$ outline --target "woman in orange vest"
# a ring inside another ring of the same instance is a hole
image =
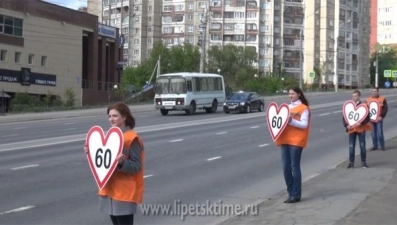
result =
[[[289,89],[289,95],[291,102],[289,106],[290,110],[290,116],[288,120],[288,124],[282,133],[276,141],[276,145],[281,147],[281,154],[285,181],[287,186],[287,190],[289,195],[288,199],[283,202],[286,203],[295,203],[301,201],[301,189],[302,183],[300,162],[303,149],[306,148],[309,135],[310,125],[310,113],[309,104],[302,91],[299,87],[295,87]]]
[[[144,148],[143,143],[138,134],[133,131],[135,125],[135,121],[128,106],[123,103],[115,103],[108,108],[107,112],[111,126],[117,126],[124,132],[124,141],[123,150],[121,154],[117,156],[118,166],[103,189],[99,191],[100,200],[99,205],[100,211],[109,215],[114,225],[125,224],[133,225],[134,219],[134,215],[137,211],[137,204],[142,203],[144,187],[143,168],[144,170]],[[84,149],[87,154],[88,152],[87,146]]]

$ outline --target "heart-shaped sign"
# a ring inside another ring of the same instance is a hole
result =
[[[380,115],[379,114],[380,110],[380,106],[378,102],[376,101],[371,101],[370,103],[369,101],[369,106],[370,120],[374,122],[377,122]]]
[[[289,106],[288,105],[284,103],[279,106],[274,102],[273,102],[268,105],[267,110],[266,117],[267,115],[267,121],[268,127],[272,137],[273,141],[276,141],[286,127],[288,123],[288,118],[290,114]]]
[[[117,156],[122,152],[123,148],[124,138],[123,133],[120,128],[116,127],[111,127],[108,131],[105,136],[104,132],[102,128],[98,126],[93,126],[89,131],[86,137],[86,141],[85,145],[87,146],[89,151],[87,155],[88,162],[97,184],[100,190],[104,187],[109,179],[116,168],[118,163]]]
[[[343,108],[343,114],[344,118],[348,125],[353,126],[362,122],[368,115],[369,111],[367,106],[365,105],[359,104],[361,105],[356,106],[355,102],[351,101],[348,101],[344,103]]]

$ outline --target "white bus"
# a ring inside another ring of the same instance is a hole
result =
[[[217,108],[222,105],[226,97],[224,81],[223,76],[217,74],[197,73],[190,73],[182,72],[180,73],[160,74],[156,80],[155,89],[155,95],[154,100],[155,108],[160,110],[162,115],[168,115],[168,111],[180,111],[184,110],[188,115],[192,115],[198,110],[204,110],[208,113],[212,113],[216,112]]]

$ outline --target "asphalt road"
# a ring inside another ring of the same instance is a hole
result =
[[[65,136],[86,133],[93,125],[98,125],[104,128],[110,127],[105,114],[102,116],[85,116],[81,117],[44,120],[1,124],[0,131],[1,144],[19,142]],[[159,111],[154,111],[134,113],[137,128],[148,126],[155,126],[161,124],[165,124],[199,120],[211,118],[221,118],[231,116],[223,113],[222,109],[219,107],[217,113],[212,114],[208,114],[202,111],[198,112],[194,116],[189,116],[182,112],[175,111],[170,113],[168,116],[161,116]],[[350,98],[350,94],[342,93],[337,93],[337,94],[317,96],[312,96],[308,97],[311,105],[324,104],[324,103],[344,101],[348,98]],[[276,100],[277,103],[288,102],[288,97],[284,98],[286,99]],[[390,90],[389,94],[397,94],[394,90]],[[366,92],[363,96],[368,96],[370,92]]]
[[[166,117],[161,116],[158,112],[135,114],[140,128],[151,125],[176,124],[190,120],[192,125],[179,128],[167,129],[168,125],[164,125],[164,130],[156,131],[150,130],[141,134],[146,146],[145,195],[144,204],[171,205],[178,199],[183,204],[205,203],[208,199],[213,203],[219,200],[227,204],[248,204],[260,199],[270,198],[285,188],[282,176],[279,149],[273,144],[267,128],[263,113],[255,113],[238,116],[221,114],[188,116],[172,114]],[[0,224],[110,224],[109,217],[98,212],[97,188],[82,149],[83,140],[69,143],[0,152],[0,200]],[[309,145],[303,154],[302,163],[303,177],[309,178],[330,168],[347,158],[348,154],[347,150],[348,140],[342,125],[341,105],[313,109],[313,117]],[[106,118],[93,117],[89,119],[75,119],[20,123],[5,128],[1,124],[1,136],[6,131],[25,136],[24,138],[10,140],[14,142],[41,139],[49,137],[85,133],[91,125],[107,126]],[[136,224],[210,224],[222,218],[207,216],[194,217],[188,216],[183,222],[179,216],[146,216],[139,213],[136,217]],[[390,110],[384,126],[386,136],[397,135],[397,116],[394,112],[397,107],[397,103],[389,97]],[[314,105],[346,100],[351,95],[338,95],[312,98],[310,103]],[[229,117],[229,121],[213,123],[202,123],[210,118],[223,119]],[[60,129],[73,122],[69,128],[77,128],[73,130]],[[29,127],[24,129],[12,129],[18,127]],[[367,161],[371,167],[371,159]],[[367,142],[370,147],[372,142]]]

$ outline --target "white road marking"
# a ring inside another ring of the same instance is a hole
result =
[[[11,213],[18,212],[34,208],[36,206],[26,206],[18,208],[15,209],[0,213],[0,215],[7,214]]]
[[[29,127],[15,127],[17,128],[13,128],[16,130],[27,129]]]
[[[151,175],[146,175],[142,178],[148,178],[154,176],[153,174]]]
[[[337,113],[341,113],[343,111],[335,111],[332,113],[336,114]]]
[[[255,129],[259,127],[260,126],[255,126],[251,127],[251,129]]]
[[[2,135],[3,138],[10,137],[14,137],[19,135],[17,134],[11,134],[9,135]]]
[[[170,143],[183,141],[183,139],[175,139],[177,140],[173,140],[169,141]]]
[[[35,164],[33,165],[28,165],[19,167],[11,168],[11,170],[18,170],[30,168],[34,167],[38,167],[39,165],[40,164]]]
[[[78,128],[66,128],[68,129],[64,129],[64,131],[75,130]]]
[[[222,156],[218,156],[216,157],[215,157],[207,159],[207,161],[212,161],[218,159],[222,158],[220,157]]]
[[[261,145],[257,146],[259,147],[264,147],[270,145],[268,144],[263,144]]]
[[[67,122],[69,123],[64,123],[64,125],[72,125],[76,123],[74,122]]]
[[[226,134],[228,132],[219,132],[215,134],[218,134],[216,135]]]
[[[321,117],[322,116],[330,115],[332,113],[326,113],[318,115]]]
[[[153,131],[166,130],[191,126],[208,124],[221,123],[259,117],[263,117],[263,114],[259,113],[253,113],[251,114],[247,114],[217,118],[213,118],[200,120],[183,122],[162,124],[158,125],[153,125],[141,127],[136,127],[136,132],[140,133],[155,132]],[[51,146],[61,144],[76,142],[81,142],[85,141],[86,133],[81,134],[71,135],[59,137],[46,138],[26,141],[14,143],[0,144],[0,152],[15,151],[15,150],[28,149],[47,146]],[[340,101],[339,102],[325,103],[323,104],[313,105],[310,109],[317,109],[334,106],[338,106],[343,105],[344,102]],[[29,121],[23,123],[30,123]]]

